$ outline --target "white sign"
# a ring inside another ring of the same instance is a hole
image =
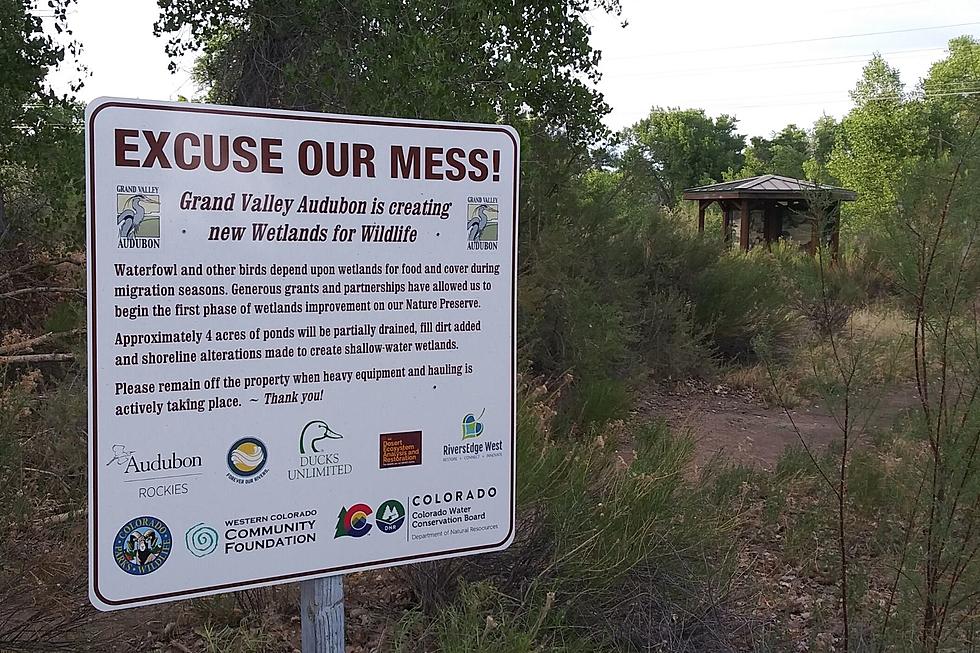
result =
[[[415,121],[103,98],[90,103],[86,112],[89,335],[89,553],[91,602],[108,610],[406,563],[501,550],[512,541],[515,521],[515,277],[519,144],[515,131],[506,126]]]

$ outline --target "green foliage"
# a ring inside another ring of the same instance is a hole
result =
[[[84,240],[83,221],[84,214],[82,161],[83,140],[80,126],[81,108],[67,97],[58,98],[45,84],[48,69],[63,62],[67,50],[43,31],[41,20],[31,14],[32,3],[25,0],[0,0],[0,107],[0,248],[10,248],[25,241],[52,246],[78,246]],[[64,30],[67,9],[73,0],[59,0],[49,4],[55,15],[55,27],[60,32]],[[77,45],[71,41],[66,48],[77,54]]]
[[[846,187],[858,191],[858,201],[845,204],[842,230],[845,238],[867,245],[875,233],[893,212],[897,201],[898,183],[909,176],[916,162],[927,150],[927,132],[925,116],[919,104],[908,99],[897,70],[891,67],[878,55],[865,66],[862,77],[851,94],[856,106],[843,120],[827,169]]]
[[[719,258],[716,264],[702,271],[693,290],[695,298],[694,320],[697,324],[708,325],[715,349],[726,358],[743,362],[755,360],[759,356],[758,343],[764,341],[777,348],[777,352],[785,352],[799,326],[799,318],[791,308],[789,290],[781,282],[779,263],[764,250],[757,249],[749,252],[731,252]]]
[[[648,116],[623,132],[622,137],[625,147],[620,166],[638,191],[643,189],[665,206],[672,207],[677,204],[685,188],[721,180],[726,170],[741,168],[744,137],[736,132],[737,122],[734,117],[725,114],[713,119],[700,109],[665,109],[655,106]]]
[[[733,558],[731,530],[737,521],[732,496],[717,491],[712,477],[694,483],[686,472],[695,448],[690,437],[672,433],[663,422],[627,425],[627,433],[635,442],[635,461],[626,469],[617,460],[615,444],[603,438],[599,429],[575,428],[576,433],[590,435],[556,443],[539,417],[541,407],[522,402],[519,414],[518,459],[518,498],[521,523],[515,543],[503,553],[471,561],[450,575],[465,582],[453,601],[429,617],[417,612],[407,616],[397,650],[488,651],[648,650],[665,641],[673,651],[730,651],[733,624],[727,617]]]
[[[761,137],[751,137],[749,146],[745,152],[745,164],[734,178],[741,178],[767,174],[775,174],[800,179],[804,178],[804,162],[809,158],[810,139],[807,133],[792,123],[768,139]]]

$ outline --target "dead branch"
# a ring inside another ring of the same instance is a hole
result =
[[[66,293],[83,294],[83,290],[73,287],[49,286],[40,286],[42,287],[22,288],[10,291],[0,294],[0,299],[5,299],[27,294],[35,294],[56,293],[54,294]]]
[[[61,332],[49,332],[40,336],[19,342],[6,345],[0,346],[0,356],[7,355],[20,351],[31,348],[57,338],[74,336],[83,333],[84,329],[79,328]]]
[[[25,364],[45,362],[63,362],[75,360],[75,355],[71,353],[48,353],[44,354],[26,354],[20,355],[0,356],[0,365],[11,364]]]

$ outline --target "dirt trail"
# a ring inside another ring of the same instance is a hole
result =
[[[737,391],[724,387],[686,382],[671,390],[654,389],[638,398],[635,411],[640,419],[665,418],[673,429],[691,429],[697,440],[696,466],[702,466],[718,454],[726,461],[767,469],[771,469],[787,446],[800,444],[793,423],[813,450],[820,450],[842,433],[833,412],[818,403],[799,406],[789,411],[792,421],[783,409],[769,404],[752,391]],[[917,397],[913,384],[903,384],[884,393],[870,418],[864,417],[858,420],[861,427],[867,422],[866,430],[889,428],[901,412],[915,405]]]

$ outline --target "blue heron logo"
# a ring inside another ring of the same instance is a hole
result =
[[[471,242],[480,242],[498,241],[498,205],[493,203],[469,203],[467,213],[467,240]]]
[[[141,193],[119,193],[117,197],[117,227],[120,240],[132,240],[138,238],[147,238],[160,239],[160,196]]]

